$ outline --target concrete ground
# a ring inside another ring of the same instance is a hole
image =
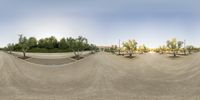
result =
[[[124,57],[102,52],[89,56],[84,59],[69,64],[57,65],[43,65],[30,63],[0,51],[0,98],[3,100],[200,100],[200,53],[196,53],[188,56],[184,56],[174,59],[167,56],[169,55],[149,54],[136,55],[136,58],[130,59]],[[52,54],[58,58],[62,58],[62,54]],[[43,58],[48,55],[43,54]]]

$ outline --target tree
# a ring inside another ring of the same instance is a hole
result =
[[[92,44],[90,44],[90,49],[91,53],[92,53],[96,52],[98,48],[97,49],[96,45]]]
[[[10,42],[7,46],[8,49],[10,54],[11,54],[14,49],[14,44],[13,43],[11,44]]]
[[[186,48],[188,51],[190,55],[191,53],[191,52],[194,48],[194,46],[190,45],[189,44]]]
[[[52,49],[53,48],[57,48],[58,47],[58,43],[57,39],[53,36],[50,37],[48,43],[49,41],[48,45],[49,43],[49,48]]]
[[[32,48],[37,47],[37,39],[35,37],[31,37],[28,39],[28,43],[31,49]]]
[[[182,48],[182,50],[184,53],[184,55],[187,55],[186,50],[187,52],[187,48],[183,47],[185,48]]]
[[[110,52],[115,53],[117,50],[117,45],[112,45],[110,49]]]
[[[169,40],[167,42],[167,46],[173,53],[174,57],[176,57],[176,55],[181,47],[182,47],[183,43],[182,41],[178,41],[174,38],[175,39]]]
[[[159,47],[159,53],[160,51],[162,55],[166,50],[166,46],[164,45]]]
[[[38,42],[38,47],[43,48],[45,48],[45,40],[44,39],[40,39]]]
[[[124,46],[125,51],[127,51],[130,57],[131,57],[133,53],[137,48],[137,42],[134,40],[128,40],[128,41],[123,43],[123,48]]]
[[[21,47],[17,42],[14,46],[14,49],[12,50],[17,51],[21,51]]]
[[[86,46],[88,43],[86,38],[81,36],[77,37],[79,38],[74,39],[70,37],[71,38],[67,38],[67,43],[68,43],[70,48],[74,53],[75,57],[78,58],[80,57],[82,51],[85,50]]]
[[[23,56],[25,59],[26,55],[27,50],[28,52],[29,47],[29,43],[27,38],[21,34],[19,36],[19,44],[23,53]]]
[[[144,44],[140,46],[139,45],[138,51],[141,53],[143,53],[147,52],[147,48]]]
[[[65,38],[62,38],[59,43],[59,47],[60,49],[64,49],[68,48],[68,46],[67,42]]]
[[[50,36],[52,37],[46,38],[44,40],[44,44],[45,48],[50,49],[57,48],[58,47],[58,43],[56,38],[54,36]]]

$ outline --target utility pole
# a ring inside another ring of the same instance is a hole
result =
[[[121,49],[120,44],[120,38],[119,41],[119,56],[120,54],[120,47]]]
[[[186,56],[186,40],[184,38],[184,53]]]

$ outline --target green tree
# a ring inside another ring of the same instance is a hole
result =
[[[115,53],[117,50],[117,45],[112,45],[110,49],[110,52]]]
[[[132,56],[133,52],[137,50],[137,42],[134,40],[128,40],[128,41],[123,43],[123,48],[124,46],[125,51],[127,51],[130,57]]]
[[[10,42],[7,46],[8,49],[10,54],[11,54],[14,49],[14,44],[13,43],[11,44]]]
[[[144,44],[140,46],[139,45],[138,51],[141,53],[143,53],[147,52],[147,48]]]
[[[176,57],[176,55],[181,47],[182,47],[183,43],[182,41],[177,41],[174,37],[172,40],[168,40],[167,42],[167,46],[173,53],[174,57]]]
[[[62,49],[67,49],[68,47],[68,46],[67,42],[65,38],[62,38],[59,43],[59,48]]]
[[[79,36],[79,37],[75,39],[71,38],[69,38],[67,39],[67,43],[68,43],[70,48],[74,53],[75,57],[78,58],[80,57],[82,51],[85,50],[86,46],[88,43],[87,39],[85,37]]]
[[[44,39],[40,39],[38,42],[38,47],[43,48],[45,48],[45,40]]]
[[[97,49],[96,45],[92,44],[90,44],[90,49],[91,53],[92,53],[96,52],[98,48]]]
[[[27,38],[21,34],[19,36],[19,44],[23,53],[23,56],[25,59],[26,55],[27,50],[28,52],[29,47],[29,43]]]
[[[188,49],[189,54],[191,54],[191,51],[194,50],[194,46],[190,45],[186,46],[187,51]]]
[[[37,39],[35,37],[31,37],[28,39],[28,43],[30,47],[30,49],[36,47],[37,47]]]
[[[58,43],[57,39],[53,36],[51,36],[51,37],[43,39],[40,39],[38,44],[40,44],[38,45],[47,49],[51,49],[58,48]]]
[[[57,39],[53,36],[52,35],[49,39],[48,43],[49,47],[49,49],[56,48],[58,47],[58,43]]]
[[[164,45],[159,47],[159,51],[162,55],[166,50],[166,46]]]

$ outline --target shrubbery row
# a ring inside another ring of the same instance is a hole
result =
[[[74,52],[75,56],[77,56],[78,57],[82,51],[88,51],[88,50],[92,51],[92,52],[97,50],[98,48],[93,44],[89,44],[87,38],[80,36],[76,38],[68,37],[70,38],[63,38],[59,40],[58,40],[53,36],[45,38],[40,39],[38,40],[34,37],[27,38],[21,34],[20,36],[19,34],[19,42],[15,44],[13,43],[9,43],[7,47],[5,47],[5,50],[10,51],[11,54],[11,51],[19,51],[23,52],[25,58],[26,55],[24,54],[27,52],[37,52],[46,53],[63,52]]]

